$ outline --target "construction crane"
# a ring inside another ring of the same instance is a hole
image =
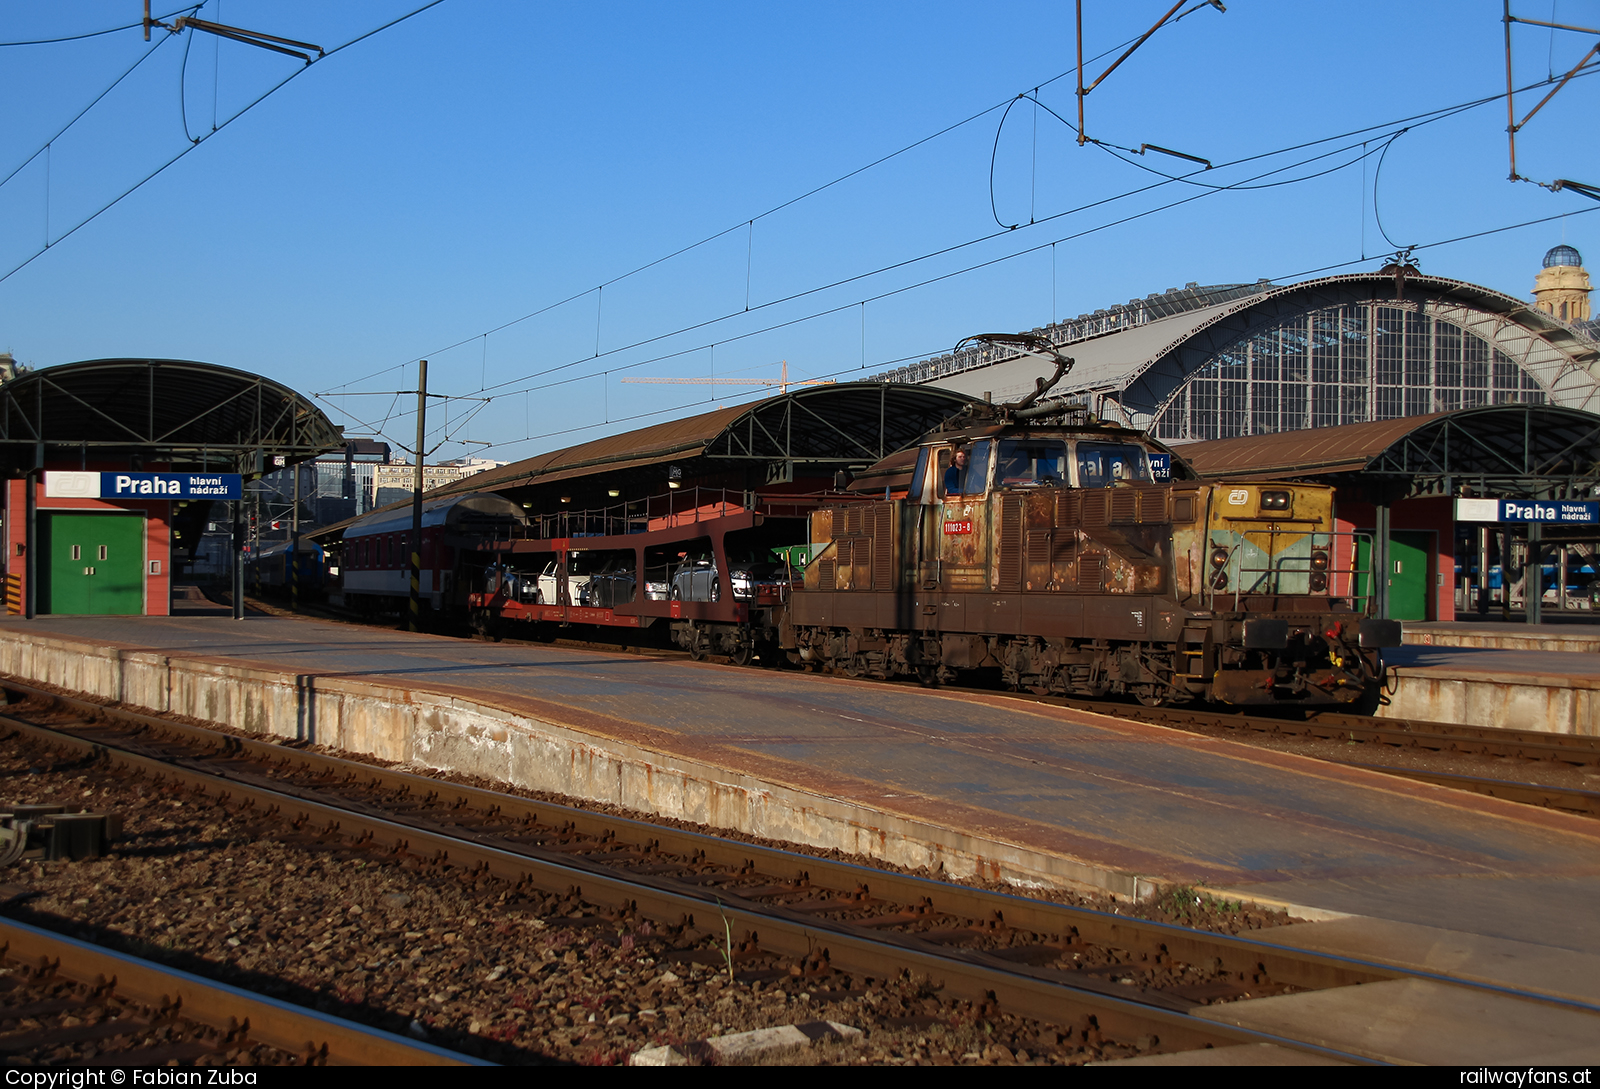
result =
[[[786,393],[790,385],[801,386],[835,384],[835,380],[825,379],[789,380],[786,361],[781,361],[782,370],[780,379],[776,381],[761,379],[736,379],[709,377],[682,378],[678,377],[625,377],[620,380],[625,383],[655,384],[757,385],[770,387],[777,386],[781,394]]]

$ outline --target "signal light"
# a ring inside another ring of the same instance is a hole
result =
[[[1222,547],[1217,547],[1210,553],[1210,562],[1213,567],[1220,568],[1226,565],[1229,557],[1229,553],[1227,549]]]
[[[1312,550],[1310,558],[1310,566],[1312,570],[1320,572],[1325,571],[1330,567],[1330,559],[1327,552],[1319,550]]]

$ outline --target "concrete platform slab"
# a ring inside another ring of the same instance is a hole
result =
[[[1600,956],[1528,942],[1487,937],[1392,920],[1349,917],[1342,920],[1296,924],[1272,929],[1260,936],[1275,945],[1373,960],[1511,989],[1564,998],[1589,1005],[1600,1013]]]
[[[1390,703],[1378,710],[1379,716],[1590,736],[1600,735],[1600,653],[1544,649],[1498,649],[1469,646],[1412,644],[1384,651],[1384,664],[1390,669],[1391,687]]]
[[[1088,886],[1135,897],[1163,882],[1208,883],[1291,903],[1600,955],[1600,822],[1181,732],[1007,698],[544,646],[505,646],[284,618],[53,618],[0,621],[0,672],[143,707],[602,801],[704,824],[936,869],[1027,883]]]
[[[1584,653],[1600,653],[1600,623],[1547,623],[1536,625],[1514,622],[1480,621],[1431,621],[1427,622],[1404,622],[1403,641],[1409,645]]]
[[[1392,1063],[1453,1066],[1590,1065],[1600,1061],[1600,1015],[1433,981],[1406,979],[1223,1004],[1195,1009],[1193,1016],[1280,1035]]]

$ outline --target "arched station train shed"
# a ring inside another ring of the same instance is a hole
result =
[[[1312,476],[1336,482],[1345,527],[1371,531],[1377,568],[1390,574],[1373,588],[1383,613],[1398,619],[1452,619],[1459,609],[1524,607],[1534,622],[1552,606],[1592,615],[1597,594],[1596,411],[1600,411],[1600,346],[1588,317],[1587,280],[1576,251],[1559,246],[1547,256],[1536,303],[1462,281],[1422,275],[1413,266],[1391,266],[1380,273],[1333,276],[1295,284],[1190,285],[1032,331],[1077,360],[1055,391],[1084,401],[1098,414],[1153,433],[1207,475]],[[888,380],[923,382],[1001,402],[1023,395],[1050,366],[1004,345],[978,345],[879,375]],[[1542,574],[1539,592],[1526,593],[1526,576]],[[1543,296],[1576,285],[1558,305]],[[1552,288],[1551,267],[1568,277]]]
[[[4,520],[7,613],[169,614],[172,567],[196,547],[214,503],[236,495],[239,482],[342,446],[343,436],[318,408],[293,390],[257,375],[196,361],[107,358],[27,371],[0,383],[0,468],[5,471]]]
[[[433,607],[462,610],[478,570],[499,562],[520,574],[517,620],[641,627],[663,618],[733,622],[743,619],[748,599],[735,592],[730,571],[742,563],[772,561],[781,548],[802,563],[807,539],[805,517],[820,501],[836,498],[854,474],[916,440],[972,400],[964,394],[932,387],[859,382],[814,386],[557,450],[456,481],[427,493],[426,506],[470,493],[494,493],[522,507],[527,526],[506,526],[505,537],[442,539],[431,548],[474,550],[475,561],[447,563],[459,573],[453,584],[434,593]],[[393,563],[410,523],[395,526],[395,541],[345,547],[344,532],[360,520],[348,520],[309,533],[336,555],[347,579],[367,565]],[[674,601],[668,583],[689,562],[715,583]],[[596,580],[588,607],[574,590],[576,579]],[[423,563],[430,566],[431,550],[425,537]],[[608,583],[615,593],[598,593]]]

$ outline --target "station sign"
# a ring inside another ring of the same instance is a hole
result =
[[[242,478],[241,474],[150,472],[93,472],[47,471],[45,475],[45,495],[50,498],[155,499],[184,500],[189,499],[238,500],[242,498]]]
[[[1158,483],[1165,483],[1171,481],[1171,455],[1162,453],[1150,453],[1148,457],[1152,481]]]
[[[1600,525],[1600,502],[1570,500],[1456,499],[1456,520],[1462,522],[1533,523],[1563,525]]]

